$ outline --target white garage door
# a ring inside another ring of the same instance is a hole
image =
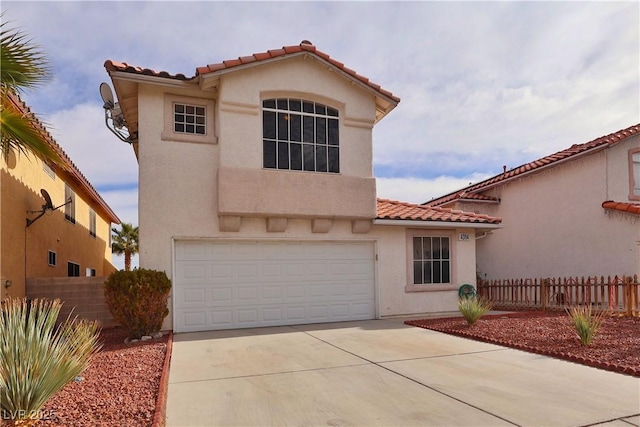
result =
[[[372,242],[314,242],[186,240],[175,242],[174,315],[174,331],[181,332],[355,320],[373,319],[375,315],[374,276],[374,251]]]

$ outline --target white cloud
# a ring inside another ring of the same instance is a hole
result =
[[[432,199],[449,193],[465,187],[472,183],[476,183],[488,178],[491,175],[479,174],[474,174],[467,177],[463,177],[441,176],[434,179],[404,178],[377,178],[377,197],[385,199],[396,200],[420,204],[428,201]]]

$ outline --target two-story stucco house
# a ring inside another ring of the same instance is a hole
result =
[[[566,149],[510,170],[463,189],[427,202],[424,206],[462,209],[501,217],[508,226],[478,241],[478,268],[481,275],[489,279],[518,279],[523,278],[628,275],[640,274],[640,125],[635,125],[585,143],[575,144]]]
[[[0,300],[10,297],[25,298],[25,284],[27,279],[77,276],[106,276],[116,269],[111,263],[112,252],[110,244],[111,224],[120,224],[118,217],[42,125],[36,118],[37,130],[46,136],[47,142],[62,160],[61,165],[53,165],[34,155],[26,156],[22,154],[11,153],[7,159],[0,158]],[[18,96],[9,94],[10,101],[26,115],[31,114],[28,108]],[[52,206],[60,209],[43,209],[47,204],[44,194],[50,197]]]
[[[201,67],[192,78],[151,70],[109,60],[104,63],[113,83],[139,164],[140,267],[167,271],[173,283],[171,313],[165,326],[177,332],[368,319],[395,315],[456,310],[458,287],[465,283],[475,283],[475,237],[501,226],[499,218],[377,199],[372,160],[372,133],[374,125],[396,107],[400,99],[304,41],[299,44]]]

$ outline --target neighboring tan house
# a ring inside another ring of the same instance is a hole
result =
[[[566,149],[510,170],[481,182],[425,203],[424,206],[462,209],[501,217],[505,223],[505,228],[478,241],[478,271],[483,279],[524,279],[528,278],[624,275],[640,274],[640,125],[635,125],[583,144],[575,144]]]
[[[0,273],[0,300],[10,297],[25,298],[25,280],[36,278],[78,276],[106,276],[116,269],[111,263],[111,249],[110,245],[111,225],[121,223],[118,218],[51,136],[40,122],[35,119],[37,130],[45,136],[50,146],[62,159],[62,166],[55,166],[34,155],[11,153],[7,161],[0,156]],[[12,102],[27,115],[32,114],[26,105],[16,96],[10,96]],[[51,206],[58,209],[43,209],[47,204],[46,195],[51,199]]]
[[[140,267],[166,271],[173,283],[171,313],[164,326],[178,332],[367,319],[386,316],[457,310],[458,288],[465,283],[475,284],[475,235],[501,227],[499,218],[376,199],[376,182],[373,174],[372,127],[398,104],[399,99],[304,41],[300,44],[198,68],[193,78],[151,70],[109,60],[104,63],[113,83],[139,164]]]

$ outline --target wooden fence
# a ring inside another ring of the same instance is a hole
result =
[[[589,305],[597,309],[610,311],[629,316],[640,316],[640,285],[638,281],[638,276],[583,277],[498,280],[478,281],[478,294],[491,301],[495,309],[527,309],[556,310],[574,306],[584,306]]]

